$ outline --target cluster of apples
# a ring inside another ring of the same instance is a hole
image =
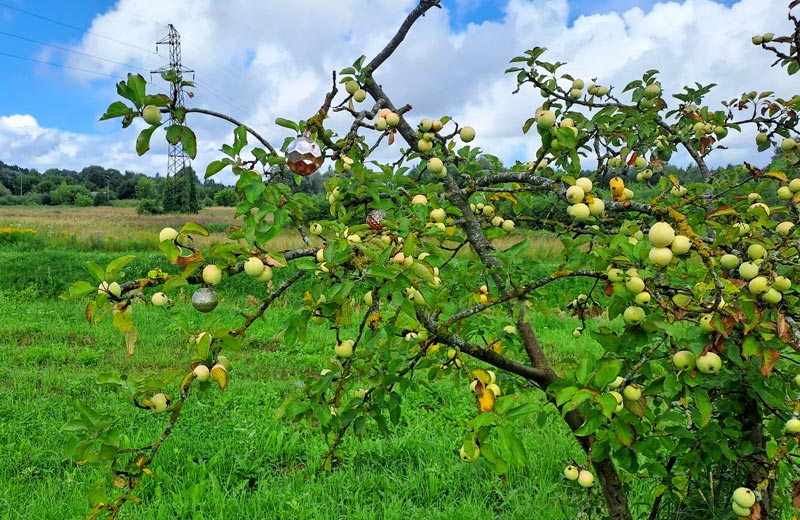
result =
[[[497,227],[506,232],[512,232],[515,228],[515,223],[513,220],[504,218],[498,214],[495,206],[491,204],[486,204],[482,202],[470,203],[470,207],[473,213],[476,215],[485,217],[487,221],[491,223],[492,226]]]
[[[384,131],[389,127],[394,128],[400,123],[400,115],[387,108],[381,108],[374,121],[375,129],[379,131]]]
[[[603,200],[592,194],[593,184],[591,180],[587,177],[581,177],[575,180],[575,184],[567,188],[565,196],[570,205],[567,208],[567,213],[576,220],[585,220],[592,216],[601,216],[605,210],[605,204]]]
[[[744,487],[739,487],[733,492],[731,499],[731,506],[734,513],[739,517],[749,518],[751,514],[750,508],[756,503],[756,497],[754,493],[751,489]]]
[[[691,240],[686,236],[676,234],[674,229],[668,222],[658,222],[652,225],[647,236],[652,246],[649,252],[649,258],[652,263],[660,268],[670,264],[675,256],[683,255],[689,252],[692,246]]]
[[[576,465],[571,464],[566,467],[563,472],[565,478],[570,481],[577,481],[580,486],[587,488],[593,486],[595,478],[593,474],[588,470],[580,468]]]
[[[762,244],[754,243],[747,248],[748,261],[742,262],[736,255],[729,253],[721,256],[719,260],[721,266],[731,273],[735,272],[743,280],[748,282],[747,286],[750,293],[762,301],[769,304],[778,304],[782,299],[782,293],[791,287],[791,280],[784,276],[778,275],[774,272],[768,272],[762,273],[762,266],[767,255],[766,249]]]
[[[360,84],[355,79],[351,79],[345,82],[345,89],[347,93],[353,96],[353,100],[357,102],[362,102],[366,99],[367,93],[362,89]]]

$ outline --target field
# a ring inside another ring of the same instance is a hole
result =
[[[333,334],[323,326],[313,326],[309,341],[300,348],[284,349],[275,335],[290,311],[279,305],[249,330],[245,349],[232,355],[231,385],[224,393],[212,391],[192,396],[178,426],[156,457],[153,477],[138,490],[144,504],[124,509],[123,519],[299,518],[330,519],[418,518],[422,519],[529,518],[561,520],[578,517],[588,502],[600,503],[599,488],[590,493],[562,482],[561,469],[574,458],[584,459],[562,423],[534,415],[524,433],[530,464],[499,478],[482,463],[462,464],[457,453],[464,432],[463,423],[475,415],[475,404],[462,374],[431,385],[421,381],[405,395],[406,404],[401,423],[388,438],[371,431],[363,442],[349,437],[345,444],[347,456],[331,474],[317,471],[326,446],[313,425],[276,420],[275,411],[283,399],[296,389],[299,376],[316,374],[324,366]],[[94,384],[98,373],[142,374],[170,367],[184,359],[184,338],[163,310],[140,304],[134,313],[141,337],[134,357],[126,360],[123,339],[107,321],[91,327],[83,317],[83,303],[58,298],[74,279],[89,279],[84,264],[90,259],[102,265],[124,252],[138,256],[127,272],[132,276],[157,266],[170,269],[156,247],[157,233],[165,225],[180,226],[186,216],[140,217],[130,208],[0,208],[0,378],[4,383],[0,392],[0,518],[51,519],[80,518],[88,510],[86,492],[105,473],[62,459],[67,435],[58,430],[72,414],[71,402],[77,398],[102,411],[117,413],[130,432],[132,442],[145,443],[156,439],[167,419],[132,407],[121,393]],[[587,339],[570,337],[577,321],[558,312],[537,316],[540,338],[563,368],[569,368],[593,343]],[[232,322],[252,304],[249,286],[232,279],[219,289],[223,302],[214,314]],[[214,208],[194,217],[214,231],[210,241],[221,239],[232,220],[232,210]],[[552,238],[539,240],[530,254],[543,259],[554,248]],[[199,326],[199,314],[187,308],[183,316],[190,325]],[[290,245],[297,239],[289,233],[279,239]],[[301,297],[300,288],[288,298]]]

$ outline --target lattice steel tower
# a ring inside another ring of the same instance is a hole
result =
[[[182,82],[185,74],[192,74],[192,81],[194,77],[194,71],[183,66],[181,60],[181,50],[180,35],[173,25],[169,24],[169,32],[167,36],[156,42],[156,51],[159,45],[169,45],[170,64],[150,72],[154,74],[160,74],[167,73],[170,78],[172,101],[175,107],[184,107],[184,95]],[[180,140],[177,144],[169,144],[167,177],[173,176],[189,165],[190,160],[184,150]],[[172,113],[168,125],[181,124]]]

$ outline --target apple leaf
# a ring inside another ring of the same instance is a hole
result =
[[[139,156],[144,155],[150,148],[150,140],[153,133],[157,126],[152,126],[142,130],[137,138],[136,143],[136,151]]]
[[[104,114],[100,117],[99,121],[107,120],[112,118],[121,117],[127,115],[135,115],[139,113],[129,107],[124,103],[120,101],[116,101],[109,106]]]
[[[196,222],[187,222],[181,227],[180,233],[194,234],[206,237],[210,234],[207,228],[200,224]]]
[[[635,441],[636,435],[635,429],[632,425],[617,422],[615,425],[615,436],[618,442],[624,446],[629,447],[633,445]]]

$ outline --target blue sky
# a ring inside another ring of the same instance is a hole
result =
[[[115,100],[114,83],[129,71],[142,72],[166,64],[166,50],[155,56],[155,40],[167,32],[156,20],[175,21],[182,33],[187,64],[198,70],[198,94],[194,101],[214,109],[236,113],[249,122],[269,122],[284,112],[317,106],[331,68],[348,64],[361,52],[374,52],[412,0],[341,0],[339,9],[326,11],[332,3],[325,0],[307,0],[316,5],[312,14],[301,12],[292,2],[233,0],[197,3],[186,0],[87,0],[68,2],[52,0],[0,0],[0,160],[30,167],[76,167],[97,163],[112,166],[127,165],[153,174],[160,163],[127,155],[135,137],[132,132],[121,132],[115,124],[96,121],[107,105]],[[434,100],[450,112],[485,123],[484,145],[497,144],[516,160],[528,145],[517,136],[509,142],[511,129],[500,128],[501,109],[518,118],[524,113],[511,105],[521,97],[500,104],[483,96],[511,95],[501,73],[511,55],[534,45],[546,45],[579,67],[592,66],[612,82],[628,81],[633,75],[675,58],[675,71],[727,71],[726,64],[753,60],[741,53],[753,51],[736,44],[718,51],[731,55],[706,57],[692,51],[686,31],[728,31],[732,43],[746,40],[751,31],[780,30],[785,0],[682,0],[669,9],[655,0],[442,0],[445,9],[432,11],[412,34],[428,35],[427,48],[408,41],[393,59],[395,70],[429,72],[435,68],[430,57],[420,57],[434,48],[451,79],[447,97],[440,92],[420,100],[408,99],[421,111],[442,109],[433,105]],[[219,148],[229,129],[209,125],[207,150]],[[608,33],[608,13],[616,13],[619,49]],[[402,81],[396,91],[408,97],[420,94]],[[37,60],[105,74],[87,74],[30,60]],[[685,22],[682,30],[669,26],[676,16]],[[517,22],[530,14],[528,34]],[[742,80],[742,70],[731,67],[731,79]],[[637,30],[637,23],[649,24],[659,31]],[[586,49],[576,44],[578,39],[592,43]],[[370,13],[368,8],[381,2],[383,8]],[[251,11],[259,9],[264,13],[248,20]],[[254,25],[237,33],[237,25]],[[708,16],[714,20],[695,20],[691,17]],[[639,7],[644,18],[629,11]],[[680,55],[681,42],[686,42],[686,52]],[[298,31],[288,31],[300,19]],[[518,134],[519,122],[513,121],[513,130]],[[725,18],[726,27],[714,27]],[[608,49],[591,55],[591,49]],[[272,127],[273,140],[280,134]]]

